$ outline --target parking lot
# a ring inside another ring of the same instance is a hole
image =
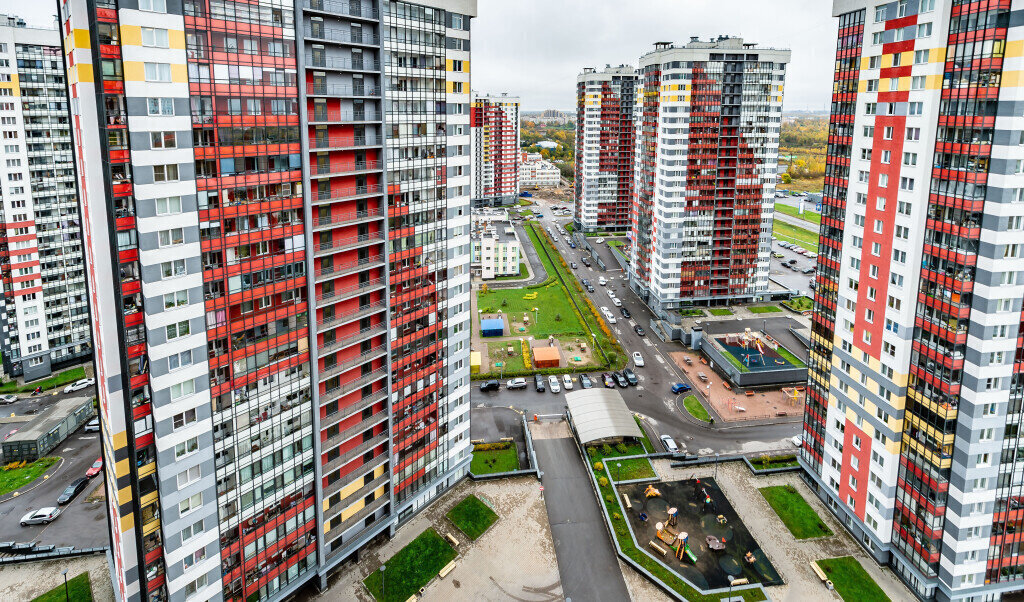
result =
[[[92,478],[86,488],[68,504],[62,507],[62,514],[52,524],[20,527],[20,519],[27,513],[45,507],[57,506],[57,498],[72,481],[85,476],[86,471],[101,454],[99,433],[86,433],[80,428],[48,454],[62,459],[59,463],[47,471],[48,478],[41,477],[19,491],[16,497],[10,493],[0,496],[0,541],[35,542],[42,545],[71,546],[82,548],[108,545],[109,541],[103,495],[103,474]],[[0,412],[5,417],[33,416],[59,400],[68,397],[85,397],[95,395],[93,388],[66,394],[62,393],[33,397],[22,395],[17,402],[0,407]],[[1,438],[22,423],[8,422],[1,425],[3,430]]]
[[[816,265],[816,260],[797,253],[791,249],[783,248],[777,241],[772,244],[773,256],[770,263],[770,278],[780,284],[803,295],[809,295],[813,292],[810,288],[810,283],[814,276],[813,272],[804,275],[803,270]],[[794,260],[797,269],[791,269],[782,265]],[[781,254],[782,258],[777,258],[773,254]]]

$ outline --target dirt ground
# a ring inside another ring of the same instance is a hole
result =
[[[94,602],[107,602],[115,600],[107,559],[104,553],[70,559],[23,563],[10,565],[0,568],[0,600],[19,601],[27,601],[45,593],[63,583],[62,570],[67,569],[69,579],[88,571]]]
[[[804,403],[803,392],[794,398],[785,394],[782,389],[766,390],[762,389],[754,390],[754,395],[748,398],[742,390],[726,388],[724,380],[707,365],[701,362],[702,356],[698,353],[686,351],[668,353],[674,363],[685,372],[690,381],[699,392],[721,419],[727,422],[773,419],[786,420],[801,416]],[[697,375],[702,371],[709,379],[704,383]],[[688,356],[691,360],[691,364],[685,363]]]
[[[344,570],[331,580],[330,587],[317,599],[326,601],[341,600],[371,602],[373,598],[361,583],[363,579],[427,528],[432,526],[440,533],[450,533],[459,540],[457,567],[443,579],[436,579],[430,583],[421,599],[425,602],[448,602],[456,600],[542,602],[561,599],[561,584],[548,519],[536,479],[532,477],[476,482],[465,480],[400,529],[393,540],[375,548],[368,548],[357,565]],[[498,521],[476,542],[470,542],[444,515],[470,492],[490,503],[499,515]]]

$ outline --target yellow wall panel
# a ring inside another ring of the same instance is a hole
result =
[[[926,89],[931,90],[939,90],[942,88],[943,76],[942,74],[935,74],[926,76],[927,78]]]
[[[115,450],[123,448],[127,445],[126,431],[122,431],[113,434],[113,447]],[[88,73],[92,73],[91,65],[89,65]],[[80,81],[86,81],[84,78]],[[88,81],[92,81],[91,77]],[[80,76],[82,75],[80,72]]]
[[[134,528],[134,513],[128,513],[121,516],[120,519],[120,525],[122,533]]]
[[[130,466],[130,460],[126,458],[122,460],[115,463],[115,475],[119,478],[125,476],[129,474]]]
[[[183,64],[171,64],[171,78],[173,83],[188,83],[187,65]]]
[[[1024,55],[1024,40],[1010,40],[1006,42],[1004,54],[1006,58],[1015,57],[1019,57]]]
[[[75,48],[83,49],[87,49],[91,48],[91,41],[88,29],[74,29],[72,33],[74,45]]]
[[[120,29],[121,35],[121,46],[141,46],[141,27],[136,25],[121,25]]]
[[[131,490],[130,486],[118,490],[117,497],[118,506],[128,503],[133,499]]]
[[[360,499],[352,504],[352,505],[344,509],[340,515],[343,522],[363,508],[365,505],[364,499]]]
[[[169,30],[168,34],[169,38],[169,47],[173,49],[185,49],[185,35],[183,31],[177,30]]]
[[[145,81],[144,63],[137,61],[123,61],[123,72],[125,81],[129,81],[140,82]]]

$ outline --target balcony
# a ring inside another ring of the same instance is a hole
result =
[[[384,256],[360,258],[354,261],[339,262],[328,267],[324,267],[316,270],[316,276],[315,281],[318,283],[348,274],[367,269],[378,268],[384,267]]]
[[[313,219],[313,226],[314,230],[330,227],[337,225],[344,224],[348,225],[385,218],[386,216],[384,208],[375,208],[361,211],[352,211],[339,213],[318,217]]]
[[[384,432],[364,442],[352,449],[342,454],[338,457],[328,462],[323,469],[323,474],[328,474],[344,465],[352,460],[377,447],[388,442],[389,438],[389,434]]]
[[[342,123],[379,122],[382,120],[381,116],[365,111],[318,110],[314,110],[309,119],[310,124],[325,123]]]
[[[347,323],[383,311],[387,308],[387,304],[384,300],[359,307],[355,312],[347,313],[340,315],[336,315],[329,319],[319,320],[317,322],[318,329],[323,330],[339,324]]]
[[[307,35],[307,40],[319,40],[341,44],[373,46],[379,46],[380,40],[378,35],[368,32],[362,32],[354,36],[353,31],[340,29],[329,29],[315,24],[310,29]]]
[[[389,396],[387,389],[382,389],[372,394],[363,398],[356,402],[342,408],[337,412],[326,417],[321,422],[321,430],[325,429],[346,419],[362,411],[367,408],[387,400]]]
[[[375,196],[382,194],[384,189],[378,184],[369,184],[358,186],[349,186],[337,191],[328,191],[328,195],[319,195],[311,200],[316,203],[340,201],[353,199],[362,197]]]
[[[307,85],[307,94],[312,96],[337,97],[378,97],[382,94],[380,88],[365,85],[361,86],[355,86],[344,84],[323,84],[311,83]]]
[[[381,232],[377,232],[336,239],[326,240],[322,240],[319,244],[314,246],[314,256],[319,257],[339,251],[353,249],[363,246],[384,242],[384,234]]]
[[[389,475],[386,473],[374,479],[343,499],[337,503],[330,506],[324,513],[324,520],[325,522],[339,514],[347,507],[356,501],[364,498],[372,492],[389,483]],[[358,512],[342,524],[353,524],[359,519],[353,520],[359,514]],[[373,501],[375,502],[388,499],[387,494]],[[338,483],[339,484],[343,483],[344,479]],[[328,496],[325,489],[325,497]]]
[[[306,68],[319,68],[350,71],[380,71],[380,62],[373,58],[367,59],[365,58],[357,60],[345,57],[318,56],[306,55]]]
[[[320,399],[321,403],[326,403],[340,398],[366,385],[387,377],[390,367],[377,369],[354,380],[337,386],[332,389],[324,392]]]
[[[379,170],[383,168],[382,163],[374,159],[359,161],[337,161],[332,164],[310,164],[310,177],[326,177],[348,175],[374,170]],[[310,140],[310,150],[326,150],[373,146],[380,146],[376,144],[368,144],[365,138],[359,136],[358,138],[325,140],[327,139]]]
[[[345,1],[319,0],[304,0],[303,5],[306,10],[311,11],[320,12],[328,14],[341,15],[369,20],[379,20],[379,12],[376,7],[365,7]]]
[[[319,373],[318,378],[322,381],[345,372],[354,368],[385,356],[387,352],[387,345],[379,345],[364,352],[352,359],[325,369]],[[378,336],[386,332],[386,326],[382,325],[361,330],[355,334],[339,340],[330,345],[320,348],[321,354],[337,348],[349,347],[374,336]]]

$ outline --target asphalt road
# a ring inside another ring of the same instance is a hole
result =
[[[663,343],[655,335],[639,336],[632,329],[636,323],[648,331],[652,313],[628,287],[625,274],[613,263],[609,272],[598,271],[595,264],[588,268],[580,263],[582,249],[570,249],[563,237],[554,236],[556,248],[566,259],[580,264],[576,274],[578,278],[589,278],[596,291],[589,296],[598,307],[609,306],[618,322],[610,326],[628,355],[640,350],[646,365],[638,369],[630,362],[640,381],[639,386],[620,390],[628,408],[645,416],[654,432],[673,436],[683,450],[704,455],[719,453],[742,453],[791,448],[789,439],[801,431],[800,425],[796,423],[757,425],[708,429],[684,418],[678,405],[683,396],[673,396],[669,390],[674,382],[688,382],[667,354],[682,349],[677,342]],[[507,391],[504,387],[498,392],[483,393],[475,389],[472,394],[473,405],[515,407],[531,414],[558,414],[565,410],[563,394],[537,393],[531,380],[527,390]],[[631,320],[622,318],[620,309],[614,307],[607,295],[607,288],[612,288],[632,315]],[[540,223],[545,227],[555,225],[544,201],[538,201],[545,216]],[[607,286],[599,286],[596,281],[602,275],[611,280]],[[564,224],[570,220],[558,217],[557,223]]]
[[[109,545],[105,506],[103,501],[88,502],[84,500],[103,484],[103,473],[93,478],[87,487],[69,504],[64,506],[59,518],[49,525],[20,526],[20,517],[39,508],[57,505],[56,500],[70,482],[83,476],[95,460],[102,455],[99,433],[84,433],[80,428],[52,451],[49,455],[62,457],[63,461],[48,479],[38,479],[15,498],[8,494],[0,496],[0,519],[0,541],[35,542],[60,546],[73,546],[81,548]],[[86,389],[68,394],[60,393],[34,397],[23,395],[15,404],[0,406],[0,416],[25,415],[31,410],[42,411],[58,400],[70,397],[87,397],[95,395],[95,389]],[[19,426],[15,422],[2,425],[3,435]]]
[[[772,246],[772,252],[783,254],[782,258],[772,258],[770,262],[770,278],[782,285],[801,294],[809,296],[814,292],[808,287],[815,274],[803,274],[802,269],[816,266],[816,260],[810,259],[791,250],[781,247],[777,241]],[[796,259],[797,270],[793,270],[783,266],[783,263]]]
[[[539,466],[545,472],[543,477],[545,502],[557,559],[563,594],[566,599],[600,602],[604,601],[617,602],[630,599],[613,548],[609,545],[607,529],[600,514],[600,509],[582,461],[570,438],[534,440]]]

